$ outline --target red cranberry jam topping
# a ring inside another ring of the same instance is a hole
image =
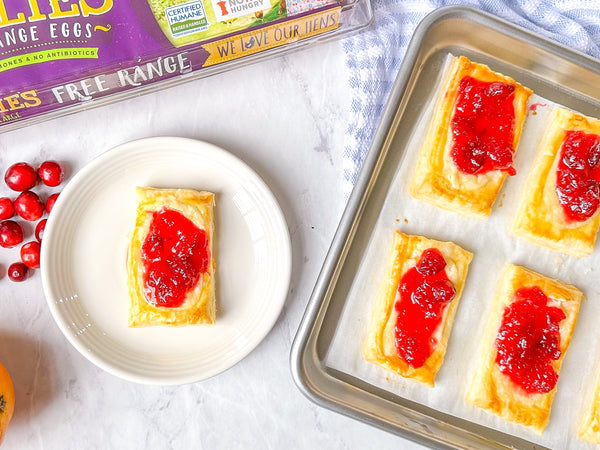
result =
[[[210,260],[210,253],[206,232],[198,227],[191,221],[178,212],[164,207],[159,211],[153,213],[152,220],[149,231],[142,245],[141,253],[144,269],[144,295],[147,302],[153,306],[168,307],[178,307],[184,302],[187,292],[194,288],[198,282],[201,274],[207,271]]]
[[[444,310],[456,294],[455,288],[447,276],[445,270],[446,263],[440,251],[434,248],[429,248],[422,253],[416,265],[405,273],[402,277],[399,284],[400,299],[395,305],[398,316],[395,328],[395,341],[398,355],[414,368],[421,367],[434,350],[437,344],[437,340],[433,335],[441,323]]]
[[[551,391],[557,383],[558,375],[551,364],[561,356],[559,324],[566,316],[560,308],[547,305],[548,298],[538,286],[518,289],[515,295],[517,300],[505,308],[502,322],[496,338],[496,346],[497,350],[496,361],[500,371],[529,393],[546,393]]]
[[[600,136],[579,131],[567,131],[565,139],[561,148],[557,167],[556,180],[556,190],[560,204],[568,220],[579,222],[589,219],[598,209],[600,202]]]
[[[453,136],[453,145],[451,151],[451,155],[459,170],[467,174],[483,174],[495,170],[504,170],[510,175],[515,175],[517,171],[512,167],[513,157],[513,130],[515,115],[513,102],[515,86],[500,82],[485,82],[466,76],[461,81],[451,125]]]

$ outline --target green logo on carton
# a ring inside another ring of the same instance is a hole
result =
[[[199,0],[190,2],[182,3],[165,9],[165,15],[167,19],[171,33],[175,37],[179,37],[207,30],[209,25],[203,3]]]

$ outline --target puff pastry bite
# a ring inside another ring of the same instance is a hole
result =
[[[140,327],[156,325],[167,325],[214,324],[216,315],[214,274],[215,264],[212,254],[214,193],[184,189],[157,189],[138,186],[136,193],[138,201],[135,226],[131,239],[128,256],[128,289],[130,298],[129,317],[129,327]]]
[[[469,61],[466,57],[460,56],[453,60],[435,108],[428,133],[419,154],[416,169],[409,189],[412,196],[447,210],[471,216],[484,217],[489,216],[492,206],[503,183],[507,173],[512,175],[516,172],[512,165],[514,153],[518,145],[527,112],[527,101],[532,92],[511,78],[492,71],[487,66]]]
[[[433,387],[436,374],[442,365],[453,321],[465,281],[472,254],[451,242],[441,242],[418,236],[410,236],[395,230],[384,281],[376,301],[367,337],[362,351],[366,360],[405,377],[413,379]]]
[[[525,191],[512,228],[513,233],[543,247],[575,256],[585,256],[593,252],[600,223],[598,208],[600,201],[600,120],[589,118],[561,108],[556,108],[540,143],[533,169],[527,179]]]
[[[482,342],[482,350],[474,377],[466,395],[467,402],[497,415],[508,421],[531,428],[536,434],[541,435],[548,424],[552,402],[556,391],[556,385],[563,358],[571,339],[583,294],[576,288],[519,266],[509,265],[503,272]]]
[[[596,383],[596,384],[593,396],[578,429],[578,437],[581,439],[598,444],[600,444],[600,377]]]

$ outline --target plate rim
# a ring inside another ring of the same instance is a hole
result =
[[[42,243],[40,270],[44,295],[53,320],[69,343],[85,358],[99,368],[122,379],[140,384],[165,386],[189,384],[211,378],[230,369],[255,350],[272,330],[281,314],[289,294],[292,268],[291,239],[285,216],[275,195],[260,175],[243,160],[215,144],[196,139],[172,136],[156,136],[127,141],[110,148],[94,157],[75,173],[62,190],[61,194],[66,191],[68,195],[59,195],[53,208],[60,212],[63,208],[63,203],[69,200],[70,192],[85,183],[85,178],[88,173],[102,166],[105,161],[110,161],[117,156],[145,145],[153,148],[148,151],[156,151],[155,147],[169,147],[173,149],[189,149],[197,146],[199,151],[217,156],[220,161],[233,162],[252,179],[259,190],[262,197],[271,203],[271,209],[275,214],[272,218],[274,226],[282,231],[278,239],[280,243],[281,259],[284,264],[279,278],[281,293],[275,292],[274,298],[282,298],[277,304],[277,314],[273,309],[273,314],[265,324],[261,333],[257,333],[254,341],[224,367],[205,374],[156,376],[134,373],[114,364],[110,361],[90,350],[67,329],[67,325],[57,305],[53,294],[54,284],[51,279],[48,260],[50,256]],[[60,214],[49,215],[45,233],[45,239],[51,238],[54,233],[55,223]]]

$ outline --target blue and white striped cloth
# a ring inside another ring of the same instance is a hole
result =
[[[463,5],[475,7],[521,26],[569,47],[600,59],[600,0],[469,0],[465,1],[449,0],[372,0],[375,23],[366,31],[342,41],[347,66],[350,70],[349,84],[351,92],[351,115],[345,135],[344,174],[347,185],[347,194],[351,191],[364,158],[368,150],[387,98],[412,35],[417,25],[427,14],[440,7],[454,5]]]

